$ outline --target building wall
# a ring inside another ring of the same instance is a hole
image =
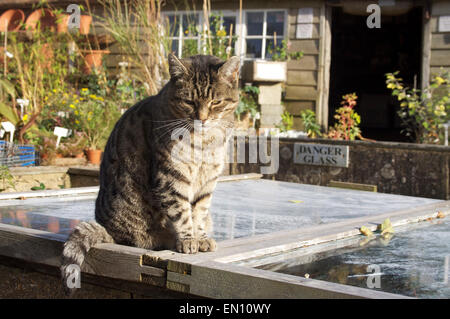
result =
[[[439,18],[441,16],[450,16],[450,1],[437,1],[432,4],[430,24],[431,40],[430,74],[431,76],[436,73],[438,73],[441,67],[447,70],[450,70],[450,32],[439,32],[438,28]]]

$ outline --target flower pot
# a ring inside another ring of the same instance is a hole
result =
[[[90,26],[92,22],[92,17],[88,15],[81,15],[80,18],[80,34],[86,35],[89,34],[90,28]]]
[[[66,33],[68,30],[69,15],[67,14],[59,14],[57,17],[56,21],[57,25],[57,33]]]
[[[81,52],[85,52],[84,57],[84,59],[85,63],[83,67],[83,73],[88,74],[92,73],[93,69],[101,67],[102,63],[103,56],[110,53],[110,51],[106,50],[87,50]]]
[[[85,152],[87,153],[87,157],[88,161],[92,164],[100,164],[101,160],[102,150],[93,150],[89,149]]]
[[[25,23],[26,30],[36,31],[39,26],[41,30],[46,29],[50,29],[51,31],[55,31],[57,26],[56,21],[56,17],[54,13],[49,9],[39,9],[32,12],[28,17]]]
[[[0,17],[0,30],[1,32],[10,31],[16,31],[20,29],[21,25],[24,21],[25,19],[25,15],[23,11],[19,9],[12,9],[5,11]]]
[[[84,152],[81,152],[77,154],[73,157],[78,158],[84,158],[85,154],[84,156]]]

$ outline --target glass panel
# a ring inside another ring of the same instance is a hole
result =
[[[262,48],[262,39],[248,39],[246,40],[247,48],[246,53],[246,57],[251,58],[261,58]]]
[[[179,34],[179,27],[180,25],[179,16],[173,15],[167,15],[169,26],[169,31],[171,36],[178,36]]]
[[[276,32],[277,36],[283,36],[284,34],[284,20],[285,16],[283,11],[278,11],[274,12],[267,12],[267,33],[265,33],[269,36],[273,36],[274,32]]]
[[[247,35],[262,35],[263,33],[263,28],[264,12],[247,12]]]
[[[199,15],[197,14],[183,14],[183,36],[194,36],[198,35],[198,31],[197,27],[199,23]]]
[[[172,40],[172,50],[171,48],[172,53],[176,55],[177,57],[178,55],[178,50],[179,40]]]
[[[230,32],[230,28],[232,24],[233,26],[233,34],[235,34],[236,28],[236,17],[232,16],[228,16],[223,17],[223,26],[228,36]]]
[[[283,37],[277,37],[276,45],[275,47],[275,43],[273,39],[267,39],[266,42],[266,54],[265,59],[272,59],[272,57],[275,53],[275,55],[279,55],[281,50],[282,46]]]
[[[198,47],[198,40],[196,39],[188,39],[190,40],[185,40],[183,41],[182,54],[183,57],[187,57],[198,54],[200,53]]]

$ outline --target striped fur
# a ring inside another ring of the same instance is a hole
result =
[[[131,108],[120,118],[110,136],[105,149],[100,169],[100,188],[95,207],[95,222],[80,224],[70,236],[64,247],[61,271],[64,279],[69,275],[66,270],[69,263],[81,265],[89,248],[98,243],[110,242],[150,249],[174,249],[183,253],[195,253],[199,251],[214,251],[217,243],[207,235],[212,226],[209,208],[218,177],[223,169],[226,151],[226,129],[232,126],[230,119],[238,102],[238,77],[239,61],[236,56],[225,62],[213,56],[197,56],[180,60],[169,54],[170,80],[158,95],[147,98]],[[181,161],[172,155],[177,145],[185,146],[179,154],[191,154],[188,161]],[[171,134],[182,127],[190,138],[180,141]],[[201,155],[211,155],[206,161],[192,160],[199,151]],[[200,123],[201,132],[194,130],[194,123]]]

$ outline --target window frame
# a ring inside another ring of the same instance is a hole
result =
[[[267,13],[280,11],[284,13],[283,28],[283,36],[277,36],[277,39],[281,38],[281,40],[288,39],[288,29],[289,25],[288,16],[288,10],[285,8],[274,8],[270,9],[248,9],[242,10],[242,26],[239,22],[239,10],[216,10],[210,11],[214,14],[221,14],[225,17],[234,17],[236,22],[233,29],[233,36],[237,36],[237,41],[235,41],[234,49],[235,53],[240,55],[241,61],[246,60],[252,60],[261,59],[266,60],[266,46],[267,40],[273,39],[273,35],[267,35]],[[179,35],[170,37],[170,39],[178,41],[178,50],[177,55],[182,58],[183,46],[183,40],[188,39],[197,39],[199,48],[201,48],[202,42],[201,35],[203,31],[204,21],[203,11],[190,11],[185,10],[181,11],[164,11],[163,15],[167,16],[174,15],[178,18],[182,17],[185,14],[198,14],[199,16],[197,27],[199,31],[198,35],[194,37],[185,37],[183,33],[183,21],[180,20],[179,25]],[[263,25],[263,35],[247,35],[247,12],[264,12]],[[251,58],[246,56],[247,52],[246,39],[262,39],[261,56],[259,57]]]

